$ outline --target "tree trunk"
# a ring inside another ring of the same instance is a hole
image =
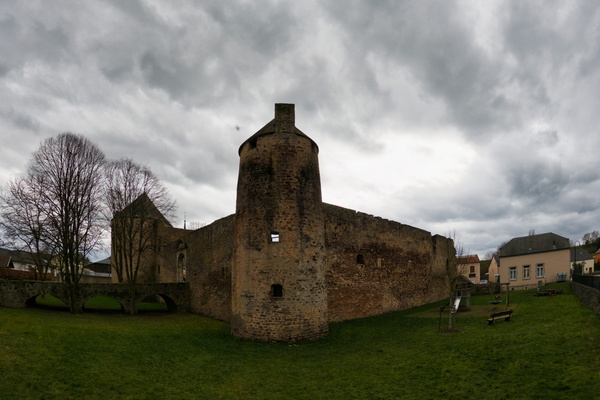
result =
[[[129,313],[132,317],[138,313],[138,309],[136,299],[137,298],[135,284],[132,284],[128,282],[128,295],[129,309]]]

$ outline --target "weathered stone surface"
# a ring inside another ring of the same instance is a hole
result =
[[[596,315],[600,317],[600,291],[592,287],[581,284],[580,283],[572,282],[571,284],[573,293],[579,297],[584,304],[592,310]]]
[[[53,295],[69,305],[69,297],[66,284],[58,282],[28,281],[0,280],[0,306],[18,308],[23,308],[35,304],[35,298],[40,295]],[[164,299],[168,309],[173,312],[184,312],[189,310],[189,293],[188,285],[184,283],[154,283],[152,284],[140,284],[136,285],[135,308],[144,299],[151,296],[158,295]],[[129,301],[129,294],[127,286],[123,284],[116,284],[102,283],[96,284],[80,283],[76,294],[76,311],[81,311],[86,301],[92,297],[101,296],[110,296],[118,301],[126,312],[130,312]]]
[[[234,260],[232,266],[232,333],[238,337],[268,341],[289,341],[313,339],[328,332],[327,303],[327,290],[324,269],[324,228],[318,160],[318,149],[308,137],[302,134],[297,134],[294,125],[293,106],[281,105],[276,109],[275,128],[273,132],[266,132],[241,147],[234,235]]]
[[[190,288],[190,309],[195,312],[230,322],[233,334],[240,337],[268,341],[291,341],[317,338],[327,333],[329,321],[340,321],[409,308],[444,298],[443,285],[435,281],[444,271],[449,258],[454,257],[454,246],[450,239],[416,228],[322,202],[317,144],[294,126],[294,109],[292,104],[276,105],[276,117],[243,143],[239,149],[240,159],[237,193],[236,213],[194,231],[174,228],[163,224],[157,224],[155,242],[161,251],[146,258],[144,277],[160,282],[187,281]]]
[[[442,237],[432,237],[429,232],[406,225],[347,209],[326,204],[324,208],[326,225],[326,254],[329,321],[338,321],[369,316],[397,310],[401,310],[438,300],[445,296],[442,288],[432,277],[436,269],[443,269],[447,254],[447,244]],[[443,241],[444,245],[434,245],[436,241]]]

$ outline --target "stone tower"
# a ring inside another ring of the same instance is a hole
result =
[[[232,270],[232,334],[237,337],[265,341],[291,341],[315,339],[327,333],[327,292],[324,267],[324,222],[318,161],[318,145],[295,126],[294,104],[275,104],[275,118],[243,143],[239,150],[240,160],[234,234],[234,256]]]

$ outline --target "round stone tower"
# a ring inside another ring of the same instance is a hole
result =
[[[234,259],[232,269],[232,334],[238,337],[264,341],[291,341],[315,339],[328,333],[327,294],[324,266],[324,228],[318,159],[318,145],[295,127],[294,104],[275,104],[275,118],[243,143],[239,149],[240,161],[237,194],[234,241]]]

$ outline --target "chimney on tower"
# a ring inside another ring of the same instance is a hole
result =
[[[295,105],[291,104],[275,103],[275,116],[274,120],[275,130],[276,133],[295,133]]]

